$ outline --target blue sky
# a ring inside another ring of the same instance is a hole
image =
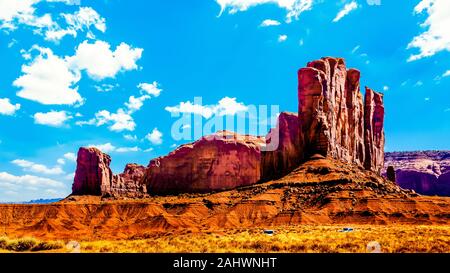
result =
[[[134,1],[114,0],[95,1],[83,0],[0,0],[0,164],[0,201],[20,201],[41,198],[63,197],[70,193],[75,167],[75,154],[80,146],[95,145],[111,155],[113,171],[120,172],[128,161],[146,165],[150,159],[167,153],[187,140],[174,139],[171,129],[177,119],[171,115],[181,112],[190,113],[205,122],[213,116],[237,116],[251,105],[277,105],[281,111],[297,111],[297,71],[309,61],[325,56],[345,57],[348,66],[360,69],[362,73],[362,84],[385,93],[387,150],[449,149],[450,123],[450,3],[446,0],[401,1],[371,0],[208,0]],[[195,97],[201,97],[203,105],[196,104]],[[190,131],[195,125],[184,127]]]

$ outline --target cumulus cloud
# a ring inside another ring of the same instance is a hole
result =
[[[98,149],[104,153],[112,153],[110,152],[122,153],[137,152],[142,150],[138,147],[137,146],[133,147],[117,147],[113,145],[110,143],[106,143],[104,144],[91,144],[87,146],[89,147],[93,147]]]
[[[81,7],[78,11],[72,14],[68,14],[64,13],[60,15],[65,19],[68,28],[64,28],[59,27],[46,31],[45,35],[47,40],[56,41],[61,40],[64,36],[69,35],[76,37],[79,31],[88,31],[88,36],[92,38],[95,37],[91,31],[91,27],[93,27],[99,31],[104,33],[106,31],[106,27],[105,18],[101,17],[93,8],[89,7]]]
[[[358,5],[356,1],[351,1],[353,2],[348,3],[341,9],[333,20],[333,22],[337,22],[341,20],[342,18],[346,16],[352,11],[357,9],[358,7]]]
[[[96,113],[94,118],[87,121],[79,121],[75,123],[80,126],[89,125],[97,125],[95,126],[110,125],[109,129],[116,132],[127,131],[134,131],[136,126],[132,114],[141,109],[145,101],[149,99],[153,96],[155,97],[159,96],[162,90],[158,88],[158,82],[153,82],[152,84],[144,83],[139,84],[138,87],[140,91],[141,96],[137,97],[133,95],[129,97],[128,102],[124,103],[125,108],[119,108],[116,113],[112,113],[106,110],[102,110]]]
[[[449,77],[450,75],[450,70],[448,70],[445,72],[444,73],[442,76],[445,77]]]
[[[103,110],[98,112],[95,117],[97,126],[101,126],[106,124],[110,124],[109,129],[112,131],[120,132],[123,131],[134,131],[136,125],[131,115],[127,113],[122,109],[118,109],[117,113],[110,113],[109,111]]]
[[[55,127],[60,127],[64,125],[66,121],[72,118],[72,117],[68,112],[64,111],[49,111],[51,112],[43,113],[36,113],[34,116],[34,122],[37,124],[50,126]]]
[[[278,40],[279,43],[285,42],[288,38],[288,36],[286,35],[279,35]]]
[[[80,74],[76,71],[70,70],[67,63],[64,59],[54,55],[51,49],[34,46],[32,50],[37,50],[40,54],[28,65],[22,65],[22,71],[23,75],[14,81],[13,85],[21,89],[17,94],[17,96],[47,105],[69,105],[80,104],[84,101],[78,91],[78,87],[74,86],[80,79]]]
[[[267,19],[263,21],[260,25],[262,27],[277,26],[281,24],[279,21],[271,19]]]
[[[312,9],[313,4],[313,0],[215,0],[221,6],[221,10],[220,14],[227,10],[231,15],[239,11],[245,11],[252,7],[263,4],[275,4],[282,8],[286,10],[286,21],[289,22],[293,19],[298,19],[301,13]]]
[[[138,139],[136,135],[134,135],[126,134],[125,136],[124,134],[124,139],[128,140],[129,141],[137,141]]]
[[[19,110],[21,106],[20,104],[13,104],[11,103],[9,98],[0,98],[0,115],[6,115],[10,116],[15,114],[17,110]]]
[[[0,172],[0,186],[5,187],[8,185],[13,186],[21,185],[22,186],[35,186],[33,187],[40,186],[48,187],[61,188],[65,185],[61,183],[51,179],[34,176],[31,175],[17,176],[4,172]]]
[[[159,86],[158,82],[154,81],[153,83],[140,83],[138,86],[138,88],[142,91],[140,92],[154,97],[158,97],[161,93],[162,91],[163,90],[159,88]]]
[[[162,136],[163,138],[163,134],[156,128],[154,128],[152,132],[148,134],[147,134],[145,138],[153,144],[156,145],[161,145],[163,143]]]
[[[117,154],[118,153],[122,153],[137,152],[141,150],[139,147],[135,146],[136,147],[121,147],[116,149]]]
[[[201,102],[195,102],[193,103],[189,101],[185,102],[181,102],[178,106],[166,107],[165,110],[173,114],[193,114],[200,115],[207,119],[211,118],[214,114],[221,115],[234,115],[239,112],[245,112],[249,108],[242,103],[238,102],[237,103],[236,98],[223,97],[217,104],[211,105],[202,105]]]
[[[23,168],[24,171],[48,175],[60,175],[65,173],[61,168],[60,166],[57,166],[50,168],[44,165],[21,159],[17,159],[10,162],[12,163],[22,168]]]
[[[141,109],[141,108],[144,104],[145,100],[149,99],[151,97],[147,95],[146,95],[135,98],[137,97],[133,96],[131,96],[130,95],[129,100],[125,105],[129,110],[129,112],[133,112],[132,113]]]
[[[443,51],[450,51],[450,15],[450,1],[446,0],[422,0],[414,9],[414,14],[427,13],[428,17],[420,26],[426,30],[414,38],[407,46],[408,49],[416,48],[420,51],[418,54],[414,54],[409,57],[408,61],[413,61],[432,56],[437,53]]]
[[[113,52],[109,43],[102,41],[96,41],[92,44],[87,41],[85,41],[79,45],[74,56],[66,58],[71,68],[75,70],[85,70],[90,77],[96,80],[102,80],[106,78],[114,78],[119,72],[124,71],[134,70],[138,68],[136,63],[142,56],[143,49],[139,48],[133,48],[125,43],[121,43]]]
[[[6,29],[10,31],[17,29],[20,25],[25,25],[32,28],[34,34],[38,34],[44,36],[46,40],[53,41],[58,41],[68,35],[75,37],[82,31],[86,31],[88,37],[94,38],[95,36],[90,29],[95,29],[101,32],[105,32],[106,28],[105,19],[98,14],[92,7],[80,7],[79,10],[72,14],[66,13],[52,14],[52,9],[47,13],[41,16],[36,13],[36,4],[43,2],[59,2],[68,5],[80,5],[80,0],[2,0],[0,3],[0,28]]]
[[[141,58],[142,49],[136,49],[124,43],[120,44],[115,51],[111,51],[109,43],[102,41],[97,41],[92,44],[86,41],[79,45],[74,56],[59,57],[55,55],[51,49],[37,46],[33,46],[31,50],[23,53],[27,58],[32,59],[30,64],[21,66],[23,75],[14,81],[13,85],[21,89],[17,94],[20,97],[38,102],[47,105],[77,105],[81,104],[85,101],[78,92],[78,87],[77,85],[81,78],[81,73],[84,69],[90,77],[96,80],[108,78],[114,78],[116,74],[122,71],[132,70],[137,68],[136,61]],[[33,60],[31,54],[37,51],[38,54]]]
[[[64,154],[64,158],[70,161],[71,161],[75,162],[77,158],[75,154],[76,153],[69,153],[71,152]]]
[[[100,85],[95,85],[94,88],[95,88],[97,92],[111,92],[111,91],[119,86],[118,84],[102,84]]]

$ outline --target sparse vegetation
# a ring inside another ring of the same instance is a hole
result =
[[[40,241],[34,238],[9,239],[3,236],[0,240],[0,250],[14,252],[30,252],[49,251],[61,249],[64,247],[64,243],[59,241],[50,242],[44,241]]]
[[[240,229],[223,232],[196,233],[164,236],[139,240],[102,241],[81,242],[81,252],[105,252],[150,253],[165,252],[188,253],[192,252],[199,253],[227,253],[240,252],[263,253],[270,252],[293,253],[364,253],[369,242],[376,241],[380,243],[382,252],[391,253],[414,253],[418,252],[425,253],[441,253],[450,252],[450,226],[407,226],[400,225],[390,226],[357,226],[353,232],[339,232],[344,226],[290,226],[277,228],[274,236],[264,235],[261,229],[252,229],[248,230]]]

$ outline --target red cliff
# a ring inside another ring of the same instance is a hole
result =
[[[266,143],[265,150],[262,154],[262,178],[265,180],[269,180],[279,178],[287,174],[300,165],[300,156],[302,152],[299,146],[299,121],[297,113],[282,112],[278,118],[277,127],[271,130],[266,137]]]
[[[264,139],[251,136],[245,136],[225,131],[209,136],[205,137],[191,144],[183,145],[171,153],[167,156],[158,158],[151,161],[146,174],[144,181],[149,192],[157,194],[204,192],[209,192],[217,190],[231,189],[242,186],[251,185],[259,181],[261,177],[261,153],[260,146],[264,143]]]
[[[369,170],[379,173],[383,167],[384,137],[383,125],[384,119],[384,111],[382,95],[367,89],[364,105],[360,88],[360,72],[354,69],[347,70],[343,59],[327,57],[308,63],[307,67],[299,70],[298,74],[299,84],[298,88],[299,104],[300,149],[303,153],[303,158],[306,159],[312,155],[319,154],[362,166]]]
[[[72,188],[72,195],[92,195],[108,197],[123,197],[136,198],[145,196],[147,192],[145,185],[141,183],[143,177],[145,172],[145,168],[146,167],[134,164],[128,164],[125,169],[124,173],[115,176],[110,169],[111,157],[108,155],[95,148],[85,148],[83,147],[79,149],[77,161],[77,168],[75,174],[74,182]]]

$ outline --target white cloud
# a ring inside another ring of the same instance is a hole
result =
[[[97,92],[111,92],[111,91],[119,86],[118,84],[102,84],[100,85],[95,85],[94,88],[95,88]]]
[[[65,159],[61,158],[57,159],[57,164],[61,165],[65,165],[66,163]]]
[[[117,148],[116,151],[118,153],[122,153],[137,152],[141,150],[139,147],[135,146],[136,147],[125,147]]]
[[[159,85],[155,80],[154,82],[150,84],[148,83],[140,83],[138,86],[138,87],[141,91],[141,93],[156,97],[158,97],[161,93],[162,91],[163,90],[158,87]]]
[[[64,158],[70,161],[76,162],[77,158],[78,157],[74,154],[76,153],[66,153],[65,155],[64,153]]]
[[[109,129],[112,131],[120,132],[125,130],[128,131],[134,131],[136,125],[131,115],[127,113],[122,109],[118,109],[117,113],[111,113],[108,111],[104,110],[97,112],[95,118],[97,126],[101,126],[106,124],[110,124]]]
[[[52,50],[35,46],[31,49],[39,51],[39,55],[28,65],[22,65],[22,71],[24,74],[14,81],[13,85],[21,89],[17,94],[17,96],[47,105],[69,105],[80,104],[84,101],[78,92],[78,87],[73,86],[81,79],[79,73],[73,71],[68,68],[66,61],[53,54]]]
[[[260,25],[262,27],[277,26],[281,24],[279,21],[271,19],[267,19],[263,21]]]
[[[442,76],[445,77],[449,77],[450,75],[450,70],[448,70],[445,72],[444,73]]]
[[[358,5],[356,1],[351,1],[353,2],[348,3],[344,6],[342,10],[341,9],[333,20],[333,22],[337,22],[341,20],[342,18],[346,16],[352,11],[358,8]]]
[[[389,89],[389,86],[383,86],[383,90],[386,91],[390,90]]]
[[[223,116],[224,115],[234,115],[240,112],[245,112],[249,108],[242,103],[238,102],[237,103],[236,98],[223,97],[217,104],[204,106],[200,104],[196,103],[191,103],[190,101],[182,102],[177,106],[170,107],[166,107],[165,110],[173,114],[193,114],[200,115],[208,119],[212,117],[215,114]]]
[[[419,54],[414,54],[409,57],[408,61],[414,61],[425,57],[429,57],[441,51],[450,51],[450,15],[450,1],[446,0],[422,0],[414,9],[415,14],[426,12],[428,16],[424,23],[421,24],[421,27],[426,29],[424,32],[414,38],[408,45],[407,49],[416,48],[419,50]]]
[[[354,47],[351,52],[353,54],[357,52],[360,48],[360,45],[358,45]]]
[[[86,70],[86,71],[90,77],[96,80],[101,80],[107,78],[114,78],[119,72],[123,71],[134,70],[138,68],[136,63],[142,56],[143,49],[139,48],[133,48],[125,43],[121,43],[113,52],[110,48],[112,47],[107,42],[101,41],[96,41],[92,44],[87,41],[85,41],[79,45],[74,56],[67,58],[71,68],[79,70]]]
[[[381,5],[381,0],[367,0],[367,4],[370,5]]]
[[[149,148],[143,151],[146,153],[149,153],[153,151],[155,149],[151,148]]]
[[[153,144],[155,145],[159,145],[162,144],[163,140],[162,141],[163,134],[156,128],[154,128],[152,132],[146,135],[148,136],[144,137]]]
[[[142,150],[138,147],[137,146],[133,147],[117,147],[113,145],[110,143],[106,143],[104,144],[91,144],[87,146],[89,147],[93,147],[98,149],[104,153],[112,153],[110,152],[122,153],[137,152]]]
[[[420,81],[418,81],[413,85],[416,87],[422,86],[423,84],[423,82],[419,80]]]
[[[57,28],[48,30],[45,34],[47,40],[55,41],[60,40],[67,35],[71,35],[77,38],[78,31],[88,31],[88,36],[94,37],[90,30],[92,26],[99,31],[104,33],[106,30],[106,26],[105,19],[98,14],[95,10],[90,7],[81,7],[78,11],[72,14],[68,14],[64,13],[60,15],[65,19],[67,25],[68,25],[66,29]]]
[[[106,143],[104,144],[89,144],[88,147],[93,147],[98,149],[104,153],[107,153],[112,152],[116,150],[116,147],[110,143]]]
[[[149,99],[151,97],[147,95],[143,95],[145,96],[136,97],[132,96],[129,97],[129,100],[125,105],[128,109],[130,113],[133,113],[141,109],[141,108],[144,104],[145,100]]]
[[[215,0],[221,7],[221,14],[228,9],[230,14],[233,14],[239,11],[245,11],[252,7],[263,4],[277,4],[281,8],[285,9],[287,13],[286,17],[286,21],[289,22],[293,19],[297,19],[303,11],[312,10],[313,0]]]
[[[0,172],[0,187],[4,187],[11,186],[13,187],[18,186],[49,187],[60,188],[64,187],[64,184],[51,179],[34,176],[31,175],[17,176],[4,172]]]
[[[79,10],[72,14],[63,13],[54,15],[58,18],[64,19],[65,22],[54,21],[51,13],[47,13],[41,16],[37,16],[35,5],[41,2],[59,2],[68,5],[80,5],[80,0],[0,0],[0,27],[9,30],[15,30],[21,25],[25,25],[32,28],[34,34],[43,35],[46,40],[54,41],[58,41],[68,34],[76,38],[79,31],[87,31],[87,37],[95,37],[91,31],[91,27],[102,32],[106,31],[105,19],[98,14],[95,10],[90,7],[80,7]],[[50,9],[50,12],[54,11]],[[63,28],[61,25],[65,25]]]
[[[129,141],[137,141],[138,139],[136,135],[134,135],[126,134],[125,136],[124,134],[124,139],[128,140]]]
[[[278,42],[283,43],[281,42],[285,42],[288,38],[288,36],[286,35],[279,35],[278,40]]]
[[[21,106],[20,104],[12,104],[8,98],[4,98],[0,99],[0,115],[8,115],[10,116],[15,114],[17,110],[19,110]]]
[[[50,168],[44,165],[35,163],[30,161],[20,159],[16,159],[11,162],[12,163],[22,168],[23,168],[24,171],[42,174],[49,175],[60,175],[65,173],[61,168],[60,166],[56,166],[52,168]]]
[[[64,125],[65,122],[73,117],[65,111],[49,111],[51,112],[43,113],[36,113],[34,116],[34,121],[36,124],[45,125],[56,127],[60,127]]]

